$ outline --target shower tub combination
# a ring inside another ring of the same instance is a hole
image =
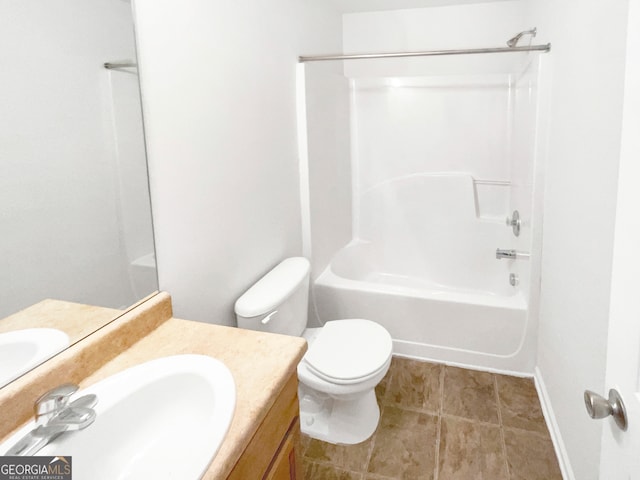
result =
[[[512,245],[512,235],[501,220],[480,218],[473,207],[475,187],[472,177],[465,175],[414,175],[384,183],[363,196],[361,211],[375,214],[376,221],[363,220],[360,228],[366,240],[356,239],[337,253],[326,268],[315,280],[313,293],[318,316],[324,321],[334,318],[367,318],[382,324],[393,336],[395,353],[412,357],[492,370],[514,372],[525,371],[527,353],[522,350],[527,326],[527,296],[521,287],[509,285],[509,276],[516,262],[528,262],[528,260],[496,260],[496,248]]]
[[[439,56],[431,60],[382,58],[374,62],[364,58],[359,62],[345,62],[341,68],[306,67],[305,80],[308,161],[310,201],[310,248],[315,245],[311,314],[321,322],[344,318],[366,318],[382,324],[393,337],[395,354],[474,368],[516,374],[530,374],[535,363],[535,315],[539,292],[538,234],[532,228],[540,222],[539,174],[535,167],[535,140],[537,109],[538,56],[524,50],[549,51],[550,45],[534,45],[511,50],[522,36],[535,36],[535,30],[523,32],[509,41],[509,47],[487,50],[511,53],[506,56],[476,55],[468,57],[457,53],[487,53],[478,51],[453,51],[454,57]],[[517,208],[523,221],[519,235],[505,224],[505,217]],[[496,259],[496,249],[513,250],[523,254],[513,258]]]

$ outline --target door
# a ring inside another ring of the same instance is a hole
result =
[[[620,430],[609,416],[603,429],[600,471],[600,480],[640,480],[640,28],[640,0],[629,0],[625,85],[617,207],[614,246],[609,321],[609,330],[606,377],[607,388],[615,388],[619,391],[626,406],[628,421],[627,431]]]

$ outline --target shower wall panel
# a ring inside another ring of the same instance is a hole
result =
[[[508,213],[518,210],[522,224],[519,236],[511,236],[510,248],[533,253],[538,258],[537,252],[541,246],[541,238],[534,239],[532,226],[541,224],[541,202],[535,209],[536,197],[541,194],[540,180],[536,178],[537,167],[535,159],[535,149],[538,88],[538,57],[536,56],[514,80],[511,95],[510,149],[509,153],[511,177],[511,183]],[[537,306],[538,289],[531,291],[531,286],[539,284],[532,276],[539,277],[539,265],[529,262],[514,262],[511,271],[517,275],[524,295],[528,299],[535,296]],[[535,190],[537,179],[539,188]]]
[[[359,222],[370,216],[361,200],[390,182],[404,181],[416,174],[455,173],[470,175],[474,180],[508,182],[510,177],[510,164],[508,155],[510,111],[509,77],[505,75],[475,75],[460,77],[401,77],[374,79],[356,79],[352,81],[352,90],[356,130],[352,132],[357,150],[353,161],[357,163],[354,190],[357,206],[355,211],[358,235],[370,227]],[[508,205],[508,189],[504,185],[489,185],[476,192],[473,181],[468,192],[469,205],[464,205],[479,217],[502,220]]]
[[[349,83],[342,73],[341,65],[329,63],[305,64],[305,88],[309,182],[309,207],[311,234],[312,268],[312,276],[316,278],[328,264],[335,253],[352,239],[352,192],[349,99]]]

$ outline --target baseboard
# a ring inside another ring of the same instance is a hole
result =
[[[561,471],[564,480],[575,480],[575,478],[568,456],[553,410],[542,376],[542,374],[538,367],[535,367],[534,374],[535,385],[537,390],[546,424],[550,433]]]

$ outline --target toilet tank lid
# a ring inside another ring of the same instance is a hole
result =
[[[254,317],[268,313],[284,302],[301,284],[309,273],[310,267],[309,261],[303,257],[292,257],[284,260],[265,275],[251,287],[236,301],[234,309],[237,315],[247,318]]]

